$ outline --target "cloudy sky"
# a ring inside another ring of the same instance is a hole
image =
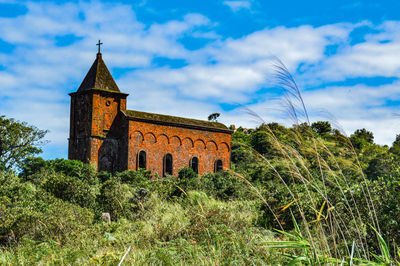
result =
[[[400,1],[362,1],[340,0],[331,1],[207,0],[198,1],[180,0],[96,1],[26,1],[0,0],[0,113],[50,131],[46,138],[51,142],[44,147],[43,157],[47,158],[66,157],[69,122],[69,93],[76,91],[95,58],[97,41],[101,38],[103,58],[114,77],[121,91],[129,93],[128,108],[138,110],[204,119],[212,112],[221,112],[220,121],[228,125],[232,124],[253,127],[261,123],[244,110],[250,108],[266,121],[290,125],[294,122],[286,115],[284,104],[279,100],[283,92],[277,87],[273,65],[277,57],[288,67],[298,83],[312,121],[327,120],[337,123],[350,135],[357,128],[365,128],[374,132],[376,143],[390,145],[400,130]]]

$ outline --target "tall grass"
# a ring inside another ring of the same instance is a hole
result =
[[[362,215],[360,211],[360,202],[356,203],[353,192],[350,186],[351,181],[342,170],[336,157],[326,144],[313,133],[307,109],[300,90],[294,78],[283,63],[278,58],[274,66],[277,83],[284,93],[283,102],[294,125],[293,140],[297,145],[289,145],[280,141],[264,120],[256,113],[249,109],[245,110],[251,115],[262,122],[269,134],[270,141],[283,158],[293,182],[298,182],[302,186],[289,186],[281,174],[267,158],[248,146],[246,148],[252,150],[255,155],[273,170],[278,181],[285,186],[291,197],[291,201],[284,204],[282,211],[297,211],[301,217],[300,228],[295,220],[293,220],[296,231],[295,235],[284,231],[279,219],[279,213],[270,206],[267,200],[262,197],[261,193],[257,192],[264,203],[272,213],[280,228],[279,232],[291,239],[291,241],[270,243],[270,247],[291,248],[297,248],[301,250],[306,250],[302,258],[298,256],[292,257],[293,262],[306,262],[310,264],[343,263],[347,261],[367,262],[373,259],[385,258],[386,262],[389,258],[388,249],[381,236],[379,222],[371,193],[367,186],[360,186],[363,197],[363,203],[368,209],[368,215]],[[366,181],[357,153],[350,140],[343,132],[340,136],[342,145],[351,151],[354,161],[354,167],[358,172],[363,182]],[[364,225],[371,225],[375,233],[382,257],[374,255],[367,242]],[[327,186],[335,189],[340,193],[346,212],[338,211],[336,204],[330,197]],[[310,171],[309,166],[309,158],[305,157],[304,150],[313,155],[313,159],[317,164],[318,171]],[[310,220],[308,212],[314,213],[315,217]],[[241,174],[236,173],[241,179],[246,180]]]

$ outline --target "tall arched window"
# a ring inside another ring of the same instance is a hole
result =
[[[198,174],[199,164],[199,159],[196,157],[192,157],[189,162],[189,167],[192,168],[194,172]]]
[[[214,171],[215,173],[219,172],[223,170],[223,163],[221,159],[217,159],[214,164]]]
[[[142,169],[146,169],[147,165],[146,158],[146,152],[144,151],[140,151],[138,154],[138,158],[137,163],[138,161],[137,167],[138,165],[137,169],[144,168]]]
[[[163,167],[163,176],[165,177],[167,175],[172,175],[173,173],[173,161],[172,156],[171,154],[167,154],[164,156]]]

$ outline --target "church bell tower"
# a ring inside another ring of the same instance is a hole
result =
[[[112,172],[118,170],[119,160],[118,155],[120,132],[119,133],[118,118],[121,111],[126,111],[126,99],[128,94],[120,92],[118,87],[103,60],[100,50],[100,40],[98,44],[99,49],[95,60],[77,91],[69,94],[71,97],[70,122],[70,130],[68,158],[71,159],[94,163],[98,170],[104,170]]]

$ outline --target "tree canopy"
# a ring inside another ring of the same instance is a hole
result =
[[[220,115],[220,113],[213,113],[208,116],[208,121],[215,121],[213,122],[217,121],[217,119]]]
[[[44,144],[42,140],[47,132],[46,130],[41,130],[24,122],[17,121],[11,118],[7,118],[4,116],[0,116],[0,169],[9,169],[20,165],[23,160],[29,156],[36,154],[41,152],[40,146]]]

